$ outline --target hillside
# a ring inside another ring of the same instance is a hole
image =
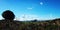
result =
[[[15,24],[12,22],[9,23],[9,28],[11,26],[11,28],[14,28],[15,30],[60,30],[60,19],[54,19],[54,20],[43,21],[43,22],[40,21],[40,22],[36,21],[36,22],[32,22],[31,20],[30,22],[22,21],[22,22],[19,22],[19,21],[14,21],[15,22]],[[4,24],[8,24],[6,22],[4,23],[4,21],[2,22],[2,21],[0,21],[0,24],[2,24],[2,25],[0,25],[0,28],[5,26]],[[8,25],[6,27],[6,30],[8,29],[7,27]],[[17,27],[14,26],[17,24]],[[14,24],[12,26],[10,24]],[[4,28],[3,30],[5,30]],[[4,24],[3,23],[4,23]],[[18,28],[17,27],[18,27]],[[16,29],[17,28],[17,29]],[[1,29],[0,29],[1,30]]]

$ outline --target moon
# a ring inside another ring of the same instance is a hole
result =
[[[43,5],[43,2],[40,2],[40,5]]]

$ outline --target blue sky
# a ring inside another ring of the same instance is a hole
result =
[[[16,19],[24,21],[25,20],[29,20],[36,19],[40,20],[43,19],[41,20],[50,19],[60,18],[60,0],[0,0],[0,16],[1,18],[0,19],[2,19],[1,15],[3,11],[8,10],[9,10],[13,11],[16,16]]]

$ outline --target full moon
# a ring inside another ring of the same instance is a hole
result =
[[[40,5],[43,5],[43,2],[40,2]]]

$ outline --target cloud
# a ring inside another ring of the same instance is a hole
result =
[[[3,19],[3,18],[0,14],[0,20]]]
[[[40,15],[28,14],[23,14],[19,16],[21,17],[17,18],[18,20],[19,21],[28,21],[36,19],[39,20],[46,20],[53,19],[57,18],[53,16],[55,15],[51,14]]]
[[[52,19],[53,18],[51,14],[41,15],[40,16],[32,14],[23,14],[19,16],[21,17],[17,19],[21,20],[19,21],[28,21],[36,19],[39,20],[45,20]]]
[[[16,18],[20,21],[28,21],[36,19],[40,19],[37,15],[27,14],[22,14],[22,16],[21,14],[19,18]]]

